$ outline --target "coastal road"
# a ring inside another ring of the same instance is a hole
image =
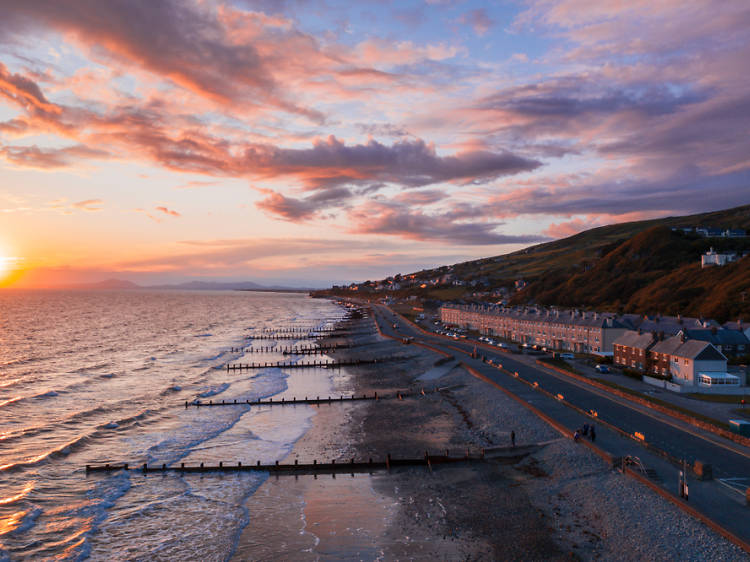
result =
[[[559,374],[550,372],[540,366],[533,366],[515,359],[509,354],[500,352],[494,353],[478,348],[479,353],[499,361],[507,371],[518,372],[520,378],[530,382],[538,382],[543,389],[555,395],[561,394],[566,401],[586,411],[595,410],[599,418],[632,435],[636,432],[643,434],[647,442],[679,459],[685,459],[690,465],[696,460],[712,464],[715,477],[724,478],[750,477],[750,452],[747,448],[669,417],[628,401]],[[469,364],[488,378],[514,392],[521,389],[527,390],[528,386],[521,383],[513,385],[513,378],[478,360],[473,360],[465,354],[473,350],[476,343],[461,340],[447,341],[443,338],[427,335],[401,319],[394,319],[393,314],[384,307],[376,306],[376,317],[383,333],[397,337],[408,336],[452,354],[459,360]],[[395,321],[397,329],[392,328]]]
[[[449,354],[501,387],[540,410],[570,431],[570,435],[585,423],[597,423],[597,445],[614,457],[637,456],[650,468],[656,469],[662,480],[661,487],[673,494],[676,487],[678,469],[674,460],[685,460],[690,466],[697,460],[712,465],[715,480],[707,482],[691,481],[689,504],[745,541],[750,543],[750,508],[746,504],[743,485],[750,484],[750,450],[746,447],[629,401],[537,365],[530,365],[502,352],[494,353],[478,346],[477,352],[502,364],[507,371],[518,373],[519,379],[505,373],[496,367],[469,356],[476,344],[465,340],[452,340],[424,333],[382,305],[373,305],[374,316],[382,333],[394,337],[413,337],[416,342],[423,343]],[[605,422],[628,434],[641,433],[652,448],[648,448],[637,441],[626,437],[523,382],[535,383],[554,396],[559,394],[570,404],[587,412],[594,409],[598,415],[597,420]],[[654,451],[653,447],[673,457],[669,461]],[[522,435],[523,428],[513,428],[518,436]]]

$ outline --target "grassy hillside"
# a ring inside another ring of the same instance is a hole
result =
[[[585,269],[622,243],[628,241],[637,234],[654,227],[691,227],[702,226],[720,228],[741,228],[750,231],[750,205],[722,211],[681,217],[673,217],[617,224],[588,230],[567,238],[534,246],[507,255],[461,263],[453,266],[453,270],[460,278],[469,280],[486,276],[494,280],[523,278],[528,280],[562,272],[568,273],[572,269]]]
[[[513,294],[511,304],[537,303],[541,304],[638,313],[655,313],[703,316],[724,320],[740,316],[750,319],[750,256],[728,266],[700,269],[700,256],[713,246],[718,251],[750,252],[750,238],[703,238],[696,234],[670,230],[685,227],[739,228],[750,232],[750,205],[727,210],[681,217],[674,217],[618,224],[592,229],[564,239],[538,245],[506,255],[481,259],[414,273],[404,277],[414,277],[410,285],[400,282],[401,290],[383,292],[394,297],[416,296],[420,299],[459,300],[480,300],[497,288],[513,286],[516,279],[528,281],[527,288]],[[467,284],[459,287],[444,283],[432,284],[430,280],[447,277]],[[362,286],[363,292],[374,293],[376,284]]]
[[[655,226],[614,247],[599,259],[593,261],[582,271],[569,268],[538,277],[525,289],[514,296],[513,303],[533,301],[543,304],[645,313],[656,312],[710,317],[724,319],[750,313],[750,258],[726,266],[700,269],[700,255],[713,245],[726,250],[750,251],[750,239],[713,240],[675,232],[664,226]]]

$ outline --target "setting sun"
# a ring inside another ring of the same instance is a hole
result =
[[[13,285],[20,275],[21,273],[20,267],[21,258],[9,256],[0,255],[0,287],[7,287]]]

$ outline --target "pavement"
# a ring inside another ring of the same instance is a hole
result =
[[[740,408],[739,402],[744,396],[737,395],[737,403],[727,403],[706,401],[664,390],[635,379],[623,375],[613,370],[608,374],[597,373],[585,360],[575,360],[570,362],[583,374],[593,379],[613,382],[619,385],[656,398],[663,401],[717,420],[726,422],[731,419],[750,417],[750,406],[745,406],[746,416],[733,412]],[[746,402],[750,405],[750,389],[745,397]]]
[[[442,337],[425,334],[381,305],[374,305],[375,317],[383,333],[394,337],[413,336],[415,340],[438,348],[474,369],[493,383],[539,409],[568,430],[570,435],[584,424],[596,423],[597,432],[596,445],[614,457],[636,456],[657,477],[653,481],[664,491],[674,497],[678,489],[679,459],[691,465],[697,460],[712,465],[714,480],[701,481],[689,476],[689,506],[750,544],[750,507],[746,503],[745,490],[750,484],[750,448],[744,446],[631,402],[511,354],[490,352],[482,348],[478,352],[502,364],[505,370],[518,373],[518,378],[482,361],[468,356],[477,342],[462,340],[448,340]],[[644,435],[647,445],[621,434],[631,435],[637,432]],[[598,418],[588,416],[578,410],[597,412]],[[552,397],[528,384],[535,382]],[[562,396],[563,401],[555,399],[556,394]],[[671,460],[658,452],[663,451]]]

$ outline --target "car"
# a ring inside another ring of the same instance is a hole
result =
[[[595,366],[595,370],[599,373],[608,373],[611,371],[610,370],[608,366],[603,364],[600,364]]]
[[[575,358],[574,354],[570,353],[560,353],[559,356],[562,359],[571,360]]]

